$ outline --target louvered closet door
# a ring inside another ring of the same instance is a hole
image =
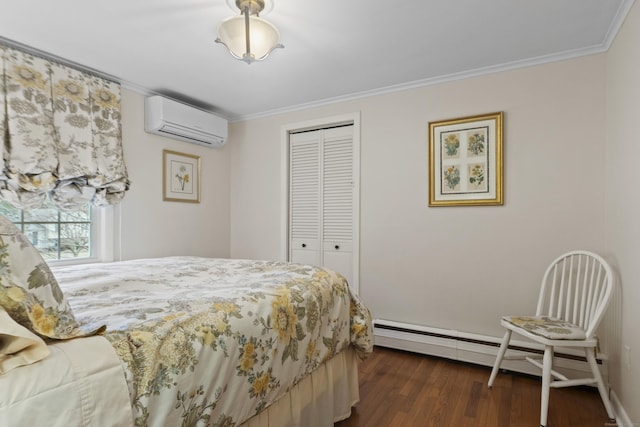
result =
[[[353,283],[353,227],[354,197],[353,156],[353,126],[348,126],[324,130],[322,152],[322,229],[323,265],[341,273],[346,277],[349,283]]]
[[[321,131],[314,131],[290,135],[290,157],[289,211],[290,261],[299,263],[315,265],[322,265],[321,254],[321,228],[320,224],[321,194],[320,144]]]
[[[290,135],[290,168],[289,209],[290,261],[328,267],[343,274],[350,284],[354,284],[354,168],[353,125],[298,133]]]

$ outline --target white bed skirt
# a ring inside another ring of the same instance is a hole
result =
[[[333,427],[334,422],[349,418],[352,406],[359,401],[358,366],[359,362],[354,350],[350,347],[320,366],[317,370],[300,382],[281,398],[259,414],[253,417],[238,427]]]

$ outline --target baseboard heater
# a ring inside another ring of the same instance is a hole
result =
[[[375,319],[374,324],[375,345],[456,360],[486,366],[493,366],[502,337],[496,337],[451,330],[404,323],[381,319]],[[586,362],[582,352],[569,349],[560,349],[555,352],[555,366],[557,370],[570,377],[579,377],[590,373],[588,366],[581,362]],[[542,355],[544,348],[536,343],[515,340],[515,334],[510,343],[508,354],[516,355],[536,353]],[[540,375],[540,370],[524,360],[503,360],[502,369],[533,375]],[[599,354],[597,360],[600,365],[605,381],[607,376],[605,360],[607,356]]]

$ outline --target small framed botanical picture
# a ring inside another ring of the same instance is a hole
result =
[[[503,112],[498,112],[485,115],[453,119],[429,123],[429,206],[458,206],[503,205]]]
[[[172,201],[196,203],[200,203],[200,157],[193,155],[181,153],[169,150],[163,150],[163,201]]]

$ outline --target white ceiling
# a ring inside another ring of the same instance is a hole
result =
[[[279,28],[284,49],[277,49],[267,60],[248,65],[231,57],[224,46],[214,43],[218,23],[234,14],[224,0],[1,0],[0,37],[13,41],[117,78],[127,87],[147,93],[159,93],[212,110],[232,120],[255,117],[338,100],[428,84],[516,67],[606,51],[634,0],[414,0],[402,1],[362,0],[275,0],[275,7],[265,18]]]

